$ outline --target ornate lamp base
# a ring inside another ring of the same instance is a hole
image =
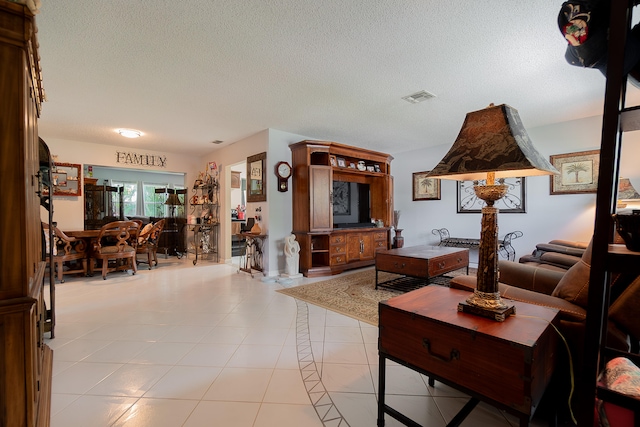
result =
[[[466,301],[458,303],[458,311],[485,317],[498,321],[504,321],[509,315],[515,315],[515,305],[506,305],[500,297],[499,293],[489,294],[475,290],[473,294]]]
[[[497,219],[498,209],[493,206],[495,202],[504,196],[507,191],[507,186],[503,184],[494,185],[494,173],[490,172],[487,176],[487,185],[475,185],[474,189],[477,196],[486,202],[486,206],[482,208],[481,237],[479,252],[479,258],[476,290],[465,302],[458,303],[458,311],[478,315],[499,321],[503,321],[510,315],[515,314],[515,307],[506,305],[501,298],[498,288],[498,265],[497,260],[498,234]]]

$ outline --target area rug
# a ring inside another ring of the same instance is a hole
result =
[[[312,283],[295,287],[277,290],[280,292],[298,299],[356,319],[375,326],[378,326],[378,303],[403,293],[403,291],[396,291],[388,289],[375,289],[375,269],[366,269],[354,273],[346,274],[329,280]],[[379,272],[379,283],[402,277],[393,273]],[[466,269],[450,273],[448,275],[466,274]]]

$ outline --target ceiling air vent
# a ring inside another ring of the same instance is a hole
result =
[[[213,144],[220,144],[224,142],[221,140],[214,140],[210,142]]]
[[[429,92],[425,91],[420,91],[413,94],[406,96],[402,98],[408,102],[413,103],[418,103],[435,97],[435,95]]]

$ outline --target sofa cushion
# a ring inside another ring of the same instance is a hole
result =
[[[581,259],[568,270],[562,278],[551,295],[564,299],[586,309],[588,302],[588,292],[591,261],[592,246],[592,242],[590,242]]]

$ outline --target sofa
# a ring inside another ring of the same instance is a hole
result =
[[[580,260],[589,243],[584,242],[561,240],[552,240],[547,243],[539,243],[531,254],[520,256],[519,263],[537,266],[551,270],[564,272]]]
[[[591,242],[576,263],[564,271],[559,268],[549,268],[550,264],[541,264],[499,261],[499,291],[503,298],[530,303],[559,310],[559,330],[566,340],[570,351],[570,359],[575,367],[581,366],[585,335],[591,256]],[[637,313],[640,306],[640,275],[615,275],[612,279],[610,299],[607,346],[621,350],[637,352],[640,335],[640,324],[637,320]],[[564,353],[558,365],[562,369],[557,369],[561,393],[567,392],[570,382],[568,354]],[[476,276],[456,276],[450,280],[450,287],[472,291],[476,288]],[[580,387],[580,378],[576,376],[576,386]]]

